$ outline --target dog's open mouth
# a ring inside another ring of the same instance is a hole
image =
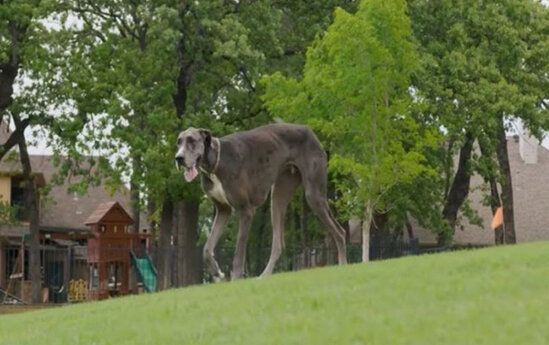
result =
[[[185,171],[184,173],[185,179],[187,182],[191,182],[198,175],[198,171],[195,164],[190,168],[185,167]]]
[[[180,171],[184,169],[184,175],[186,182],[190,182],[195,179],[198,174],[198,171],[197,166],[199,165],[200,157],[199,157],[196,161],[191,167],[187,167],[182,161],[176,161],[176,169]]]

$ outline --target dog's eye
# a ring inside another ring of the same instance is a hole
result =
[[[196,144],[195,143],[195,139],[191,138],[193,137],[188,137],[187,140],[187,144],[192,145]]]
[[[177,140],[177,146],[180,146],[182,144],[182,140],[183,139],[179,138]]]

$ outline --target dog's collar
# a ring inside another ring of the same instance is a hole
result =
[[[199,169],[204,173],[208,175],[212,175],[215,174],[215,170],[216,171],[220,161],[221,148],[221,144],[219,139],[215,137],[211,138],[216,142],[218,147],[217,148],[216,160],[214,164],[213,169],[209,172],[201,166],[200,167]]]

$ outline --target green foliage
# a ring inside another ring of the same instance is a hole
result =
[[[416,38],[420,42],[422,58],[422,71],[415,82],[428,100],[431,113],[436,114],[450,133],[457,135],[464,128],[472,130],[477,137],[492,135],[499,122],[497,115],[502,114],[523,119],[534,132],[539,134],[540,127],[546,126],[547,118],[546,111],[540,111],[540,102],[547,97],[547,81],[544,75],[548,68],[547,58],[540,58],[547,52],[548,9],[536,2],[525,0],[510,2],[461,1],[457,2],[445,1],[434,2],[415,0],[410,2],[410,12]]]
[[[8,203],[4,201],[0,201],[0,227],[3,226],[15,225],[19,224],[19,222],[17,218],[17,215],[19,211],[19,206],[13,206]]]
[[[73,106],[67,109],[68,113],[76,112],[83,121],[76,127],[69,122],[63,132],[72,131],[72,141],[66,141],[63,136],[57,143],[59,148],[69,147],[77,149],[69,151],[66,172],[74,170],[74,166],[86,155],[110,154],[109,162],[99,159],[95,175],[88,175],[81,188],[105,179],[115,189],[130,176],[137,185],[146,185],[159,193],[165,193],[175,187],[166,183],[172,171],[168,165],[171,161],[167,145],[172,143],[178,128],[178,122],[173,110],[172,97],[175,87],[174,75],[177,71],[177,55],[175,42],[180,36],[177,26],[177,11],[161,3],[134,5],[127,3],[104,1],[77,5],[70,2],[57,4],[57,12],[66,16],[60,18],[67,20],[70,12],[84,22],[82,27],[71,26],[67,21],[55,34],[66,39],[59,41],[69,53],[66,65],[62,66],[64,89]],[[134,165],[135,157],[139,157],[138,165]]]
[[[419,210],[424,202],[415,198],[422,187],[417,181],[437,178],[437,171],[427,160],[426,153],[438,145],[440,139],[436,131],[421,125],[412,115],[413,100],[410,94],[410,76],[417,69],[418,59],[415,47],[411,39],[410,23],[406,13],[405,1],[364,1],[359,6],[357,13],[353,15],[341,9],[336,10],[334,21],[325,34],[316,40],[308,51],[302,80],[283,77],[279,72],[265,78],[266,91],[265,100],[268,109],[275,115],[288,121],[308,124],[319,134],[331,156],[330,167],[335,177],[336,188],[343,195],[337,206],[342,214],[362,216],[367,202],[381,212],[394,208],[401,225],[407,211]],[[426,218],[424,213],[413,214],[422,220]]]
[[[465,139],[465,133],[471,134],[485,150],[486,155],[473,154],[473,160],[467,164],[470,173],[478,173],[487,181],[491,178],[500,178],[495,156],[498,133],[504,126],[508,131],[518,118],[539,138],[548,127],[548,107],[543,105],[548,96],[549,46],[549,9],[538,2],[526,0],[514,1],[483,1],[473,0],[451,1],[434,1],[414,0],[408,2],[410,16],[415,39],[418,44],[420,57],[420,68],[413,75],[413,83],[417,89],[417,97],[422,104],[417,114],[426,122],[437,123],[444,131],[446,145],[440,157],[439,166],[452,176],[445,176],[451,183],[454,169],[452,157]],[[476,214],[465,204],[461,211],[472,221],[478,222]]]

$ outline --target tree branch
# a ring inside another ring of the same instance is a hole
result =
[[[78,8],[72,7],[71,10],[78,13],[83,14],[81,15],[89,14],[97,16],[105,20],[112,20],[122,36],[129,36],[139,41],[139,38],[135,31],[137,31],[133,28],[124,20],[120,14],[115,13],[113,9],[109,7],[108,12],[103,10],[96,4],[92,1],[85,1],[86,8],[79,4]]]
[[[103,43],[107,41],[105,35],[104,37],[103,33],[98,30],[95,29],[87,16],[82,15],[81,18],[84,22],[90,29],[95,36],[100,39]],[[86,12],[84,11],[73,9],[73,11],[79,13],[83,14]]]
[[[9,138],[5,143],[1,145],[0,156],[0,162],[4,157],[14,146],[18,144],[21,138],[24,134],[25,129],[27,128],[30,122],[29,118],[22,120],[18,120],[18,126],[16,125],[15,131],[11,133]],[[15,117],[14,120],[15,122]]]
[[[229,121],[224,122],[226,126],[227,125],[232,125],[238,122],[242,124],[245,120],[249,120],[259,115],[263,112],[264,108],[262,106],[261,108],[254,112],[249,114],[248,116],[242,117],[238,117],[233,119]]]
[[[251,80],[248,75],[247,70],[247,68],[243,65],[241,65],[240,70],[244,79],[248,85],[252,92],[255,92],[256,90]]]

